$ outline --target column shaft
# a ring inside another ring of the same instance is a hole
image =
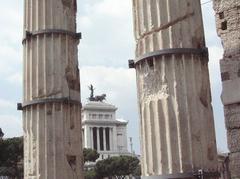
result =
[[[99,131],[100,131],[98,127],[96,128],[97,134],[97,150],[100,151],[100,135]]]
[[[25,38],[23,42],[24,56],[24,75],[23,104],[34,103],[24,107],[23,112],[24,144],[24,179],[67,179],[83,178],[82,165],[82,150],[80,88],[79,73],[77,55],[77,47],[79,40],[73,36],[76,32],[76,0],[24,0],[24,30]]]
[[[107,128],[103,127],[103,141],[104,151],[106,151],[106,134],[105,129]]]
[[[205,45],[200,0],[183,0],[179,1],[171,0],[133,0],[134,26],[136,43],[136,55],[135,66],[136,70],[140,118],[142,170],[143,176],[169,174],[174,174],[186,172],[191,172],[199,169],[210,170],[217,170],[217,153],[215,140],[215,136],[208,71],[208,59],[207,55],[194,53],[193,49],[198,50],[205,49]],[[173,50],[166,54],[166,49]],[[189,51],[183,52],[185,48]]]
[[[93,148],[93,130],[91,126],[90,128],[90,148],[94,149]]]
[[[109,139],[110,145],[110,151],[111,151],[115,150],[113,148],[113,134],[112,130],[113,132],[112,128],[109,128],[109,137],[110,141]]]

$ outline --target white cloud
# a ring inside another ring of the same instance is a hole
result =
[[[91,28],[93,24],[91,20],[88,16],[81,16],[78,18],[79,22],[78,26],[81,27],[83,27],[87,29],[87,28]]]
[[[16,108],[16,106],[14,102],[4,99],[0,99],[0,107],[1,109],[8,108]]]
[[[10,84],[20,87],[22,87],[22,81],[23,83],[22,77],[22,75],[23,77],[22,72],[19,72],[15,73],[11,74],[13,75],[8,76],[7,80]]]
[[[131,7],[131,1],[127,0],[102,0],[95,4],[93,7],[96,13],[113,17],[123,17],[128,14],[131,14],[131,8],[128,7]]]
[[[19,116],[9,115],[0,115],[0,127],[5,135],[3,136],[7,138],[18,136],[19,136],[23,135],[22,126],[22,120]]]

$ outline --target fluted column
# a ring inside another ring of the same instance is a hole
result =
[[[110,145],[109,143],[110,147],[110,151],[114,151],[113,144],[113,129],[111,128],[109,128],[109,139]]]
[[[23,42],[24,54],[24,82],[23,115],[24,137],[24,179],[83,179],[82,164],[81,119],[80,90],[79,73],[77,56],[78,34],[76,34],[76,0],[24,0],[24,38]]]
[[[99,127],[96,128],[97,134],[97,151],[100,151],[100,135],[99,130],[100,132]]]
[[[105,129],[107,128],[103,127],[103,145],[104,149],[102,150],[106,151],[106,134]]]
[[[134,28],[136,43],[136,59],[129,65],[135,67],[136,71],[140,117],[142,172],[143,176],[156,176],[166,174],[174,174],[170,177],[178,177],[182,174],[188,174],[196,171],[200,169],[215,171],[217,167],[217,155],[211,98],[209,80],[207,49],[206,51],[205,45],[200,0],[133,0]]]
[[[89,147],[93,149],[94,148],[93,145],[93,128],[92,127],[88,127],[90,128],[90,136],[89,140],[90,142],[90,146]]]

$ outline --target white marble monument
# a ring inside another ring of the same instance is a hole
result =
[[[83,146],[86,148],[91,148],[97,150],[100,155],[99,159],[103,159],[114,156],[125,155],[130,155],[127,148],[127,124],[128,122],[122,119],[116,119],[116,112],[117,108],[113,105],[104,102],[98,101],[90,101],[82,107],[82,132]]]

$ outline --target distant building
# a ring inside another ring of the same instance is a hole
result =
[[[122,119],[116,119],[116,112],[117,108],[113,105],[100,101],[90,101],[82,107],[82,135],[83,147],[87,148],[91,148],[97,150],[100,155],[99,160],[114,156],[125,155],[130,155],[127,148],[127,126],[128,122]]]

